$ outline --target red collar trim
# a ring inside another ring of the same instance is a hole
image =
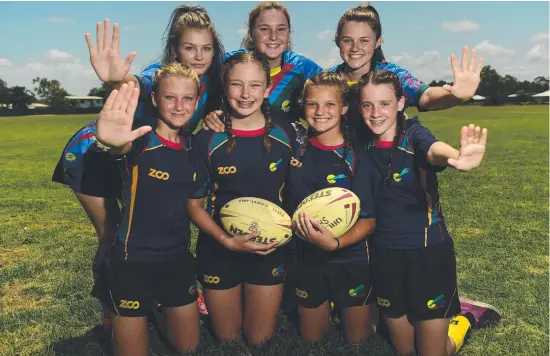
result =
[[[266,127],[254,130],[245,130],[233,129],[231,133],[235,136],[244,137],[255,137],[259,136],[264,135],[265,131],[265,128]]]
[[[311,140],[310,141],[313,146],[326,151],[331,151],[339,149],[344,147],[344,143],[338,145],[332,146],[328,146],[321,143],[315,138],[311,138]]]
[[[373,145],[378,148],[391,148],[393,144],[393,141],[386,141],[374,140]]]
[[[178,143],[170,141],[162,137],[157,133],[155,133],[161,143],[167,147],[176,150],[181,150],[185,148],[184,143]]]

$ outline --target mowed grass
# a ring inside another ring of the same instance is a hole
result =
[[[542,355],[548,353],[548,264],[548,132],[549,114],[547,106],[506,106],[502,107],[461,107],[439,112],[420,114],[420,120],[439,138],[457,147],[459,128],[472,122],[489,128],[488,152],[481,167],[474,172],[462,173],[447,169],[439,177],[443,211],[455,241],[460,294],[498,306],[504,317],[498,327],[473,332],[461,355]],[[51,182],[51,175],[66,141],[79,128],[93,119],[93,115],[76,116],[0,117],[0,355],[106,355],[92,330],[100,321],[99,304],[91,295],[91,262],[97,242],[95,233],[85,214],[68,188]],[[391,347],[377,335],[366,346],[356,347],[343,343],[339,328],[331,327],[329,334],[320,345],[308,346],[302,343],[291,323],[281,316],[277,336],[262,350],[252,349],[242,342],[221,346],[204,330],[200,355],[394,355]],[[151,331],[152,353],[156,355],[171,355],[155,332]]]

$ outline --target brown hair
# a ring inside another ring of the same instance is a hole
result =
[[[336,88],[340,94],[341,101],[344,105],[348,105],[348,101],[347,99],[349,91],[349,86],[345,77],[341,73],[322,71],[324,72],[317,73],[305,82],[301,97],[301,101],[305,106],[308,90],[314,86],[323,86]],[[344,137],[344,152],[342,157],[345,165],[347,154],[351,149],[351,138],[349,132],[348,121],[346,115],[341,118],[340,127]],[[302,159],[305,153],[309,140],[313,133],[313,131],[310,126],[307,133],[307,138],[302,142],[300,152],[300,160]]]
[[[241,43],[241,47],[250,50],[254,50],[255,46],[251,35],[257,19],[263,10],[264,11],[274,10],[282,12],[286,18],[289,26],[289,32],[291,29],[291,25],[290,16],[288,10],[284,4],[280,2],[276,1],[264,1],[256,4],[256,5],[249,13],[247,27],[248,27],[248,31]],[[291,47],[290,41],[289,39],[288,51]]]
[[[165,31],[163,53],[161,63],[165,64],[177,61],[177,48],[179,44],[179,40],[184,31],[188,29],[194,29],[207,30],[211,32],[213,38],[214,56],[211,64],[207,72],[208,76],[209,86],[214,90],[221,91],[221,83],[220,81],[222,68],[223,58],[225,51],[220,39],[215,29],[214,25],[206,11],[203,7],[196,5],[191,5],[183,4],[174,9],[171,14],[169,23]]]
[[[382,32],[380,17],[377,11],[373,6],[367,4],[363,4],[348,10],[343,14],[339,20],[335,36],[335,43],[339,48],[339,40],[344,24],[351,22],[362,22],[367,23],[376,34],[376,40],[380,39]],[[385,58],[381,46],[379,46],[375,49],[371,64],[371,70],[374,70],[376,62],[384,62]]]
[[[378,71],[372,71],[362,76],[357,85],[357,91],[359,106],[361,102],[361,92],[364,87],[370,83],[374,85],[388,84],[393,88],[397,100],[404,96],[404,90],[398,76],[393,72],[385,70],[380,70]],[[397,113],[396,124],[396,134],[394,137],[392,144],[392,149],[388,159],[388,171],[384,181],[384,188],[390,183],[392,159],[393,154],[397,151],[400,142],[405,132],[405,119],[404,110]]]
[[[236,64],[249,62],[257,64],[265,73],[266,83],[267,88],[271,84],[270,69],[268,62],[261,56],[252,51],[246,52],[239,52],[230,57],[225,61],[223,69],[223,84],[225,89],[227,90],[229,73]],[[261,107],[262,112],[265,118],[265,132],[263,138],[263,143],[265,150],[269,152],[271,146],[271,142],[269,138],[270,131],[273,126],[273,122],[269,103],[267,98],[264,98]],[[224,100],[224,106],[223,122],[225,127],[225,131],[228,136],[228,141],[227,152],[229,152],[235,147],[236,143],[232,131],[231,108],[227,100]]]

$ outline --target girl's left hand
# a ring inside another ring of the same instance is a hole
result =
[[[453,73],[453,85],[444,85],[443,88],[448,91],[454,96],[459,99],[464,100],[468,99],[474,96],[480,83],[480,74],[482,69],[483,59],[482,57],[475,66],[476,52],[474,48],[472,51],[468,61],[468,47],[466,46],[462,50],[461,69],[458,68],[455,54],[451,54],[451,65]]]
[[[310,218],[305,211],[299,212],[299,214],[295,224],[296,231],[301,238],[325,250],[330,251],[336,250],[338,246],[338,241],[334,237],[331,232],[318,222]]]
[[[452,167],[461,171],[468,171],[479,166],[481,164],[486,149],[487,137],[488,133],[486,128],[481,129],[478,125],[477,127],[471,124],[467,127],[467,126],[462,127],[460,140],[461,146],[457,159],[449,158],[447,163]]]

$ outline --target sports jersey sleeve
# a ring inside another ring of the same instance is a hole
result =
[[[142,70],[139,74],[135,75],[140,87],[140,98],[145,98],[149,97],[152,91],[152,79],[154,74],[157,70],[161,68],[161,62],[156,62],[149,65]]]
[[[375,167],[369,154],[363,150],[357,151],[358,159],[356,170],[353,179],[351,190],[356,194],[360,201],[360,211],[359,218],[375,218],[375,195],[374,191]]]
[[[410,73],[407,69],[403,68],[398,65],[394,63],[388,62],[378,62],[376,66],[376,70],[387,70],[392,72],[396,74],[399,78],[402,84],[406,98],[406,102],[407,106],[418,106],[420,98],[424,92],[430,87],[425,84]]]
[[[428,162],[427,155],[432,144],[438,141],[429,130],[425,127],[421,125],[418,119],[414,118],[412,123],[408,131],[409,137],[411,141],[413,147],[416,160],[419,166],[424,169],[429,169],[437,171],[441,171],[445,169],[445,167],[437,166],[433,166]]]
[[[127,168],[131,167],[137,164],[138,159],[145,149],[150,138],[151,132],[137,139],[132,143],[132,147],[130,151],[125,155],[118,158],[118,160],[124,163]]]
[[[208,151],[209,136],[211,136],[211,132],[203,131],[196,135],[193,141],[193,145],[191,151],[191,155],[195,171],[195,190],[191,197],[194,199],[200,199],[207,196],[210,190],[210,173]]]
[[[301,56],[302,61],[303,71],[305,78],[308,79],[315,75],[316,74],[321,72],[324,70],[321,67],[310,59],[304,56]]]

